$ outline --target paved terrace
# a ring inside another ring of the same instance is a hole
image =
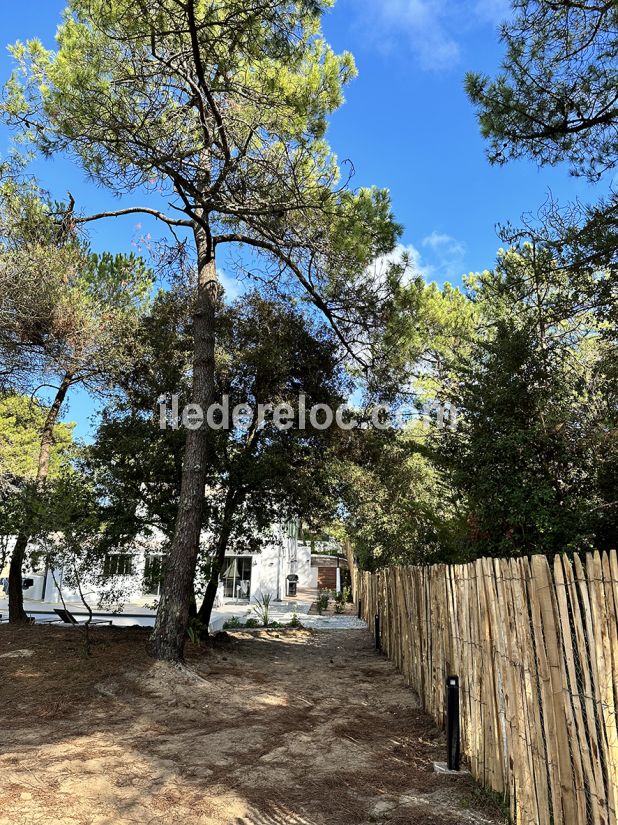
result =
[[[364,622],[352,616],[330,616],[308,615],[311,606],[317,597],[317,590],[300,588],[297,597],[286,597],[281,602],[271,601],[270,612],[272,619],[283,624],[289,623],[295,613],[305,627],[316,629],[361,629],[366,626]],[[91,604],[95,618],[111,619],[114,626],[125,627],[132,626],[153,627],[156,612],[140,604],[126,604],[121,612],[117,613],[102,610]],[[210,626],[211,631],[221,630],[226,621],[236,616],[243,623],[248,617],[257,617],[252,605],[245,601],[228,600],[225,604],[213,610]],[[24,608],[29,615],[41,622],[55,618],[54,608],[61,608],[63,604],[28,600],[24,600]],[[66,606],[81,622],[88,614],[83,603],[66,601]],[[0,613],[2,621],[8,618],[8,602],[7,597],[0,599]]]

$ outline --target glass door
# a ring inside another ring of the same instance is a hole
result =
[[[222,576],[224,587],[224,597],[230,599],[242,599],[249,600],[250,596],[250,587],[252,563],[252,557],[226,557]]]
[[[238,577],[236,585],[238,595],[241,599],[250,600],[250,595],[252,561],[252,557],[243,557],[238,559]]]
[[[237,561],[236,557],[226,557],[225,564],[222,576],[224,587],[224,598],[234,598],[235,594],[234,587],[237,575]]]

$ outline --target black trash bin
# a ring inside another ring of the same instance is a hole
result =
[[[287,575],[287,596],[297,596],[298,575],[294,574]]]

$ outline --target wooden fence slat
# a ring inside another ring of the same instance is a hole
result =
[[[486,618],[486,634],[485,639],[488,694],[488,700],[490,711],[491,726],[489,730],[489,740],[487,744],[490,756],[487,784],[494,790],[498,791],[503,788],[503,762],[500,711],[501,678],[497,659],[498,641],[500,631],[496,608],[497,602],[495,583],[491,561],[487,559],[482,561],[484,594],[487,613]]]
[[[576,576],[579,578],[583,570],[579,557],[576,556],[573,561],[575,573],[571,564],[565,566],[565,575],[567,583],[570,607],[573,620],[575,635],[574,651],[577,657],[575,665],[578,669],[578,688],[580,692],[582,710],[585,714],[584,725],[584,739],[583,748],[587,745],[595,781],[589,784],[590,805],[598,814],[601,825],[609,823],[608,803],[602,770],[601,759],[602,746],[597,736],[597,716],[594,697],[594,674],[590,659],[590,652],[584,622],[584,616],[580,602],[585,603],[581,593],[586,584],[580,581],[579,592]]]
[[[600,771],[596,772],[591,755],[590,741],[592,735],[596,739],[596,727],[589,728],[586,724],[579,684],[584,678],[574,645],[577,641],[578,632],[577,628],[579,605],[571,603],[569,613],[569,601],[572,597],[573,590],[572,586],[573,578],[571,562],[565,555],[561,558],[557,556],[554,563],[558,604],[563,632],[563,646],[569,684],[564,687],[570,700],[574,728],[570,732],[571,746],[575,753],[577,782],[575,790],[578,802],[579,822],[586,822],[588,804],[585,787],[597,790],[602,781]],[[598,804],[590,806],[592,825],[601,825],[601,814]],[[580,679],[577,672],[578,665],[580,669]]]
[[[587,554],[585,567],[579,557],[556,556],[551,567],[545,557],[481,560],[469,564],[387,568],[373,574],[353,570],[354,593],[361,602],[362,614],[373,633],[375,615],[380,614],[383,648],[421,699],[423,705],[441,727],[445,721],[445,677],[452,673],[460,675],[461,743],[473,776],[508,799],[514,825],[618,825],[616,810],[618,784],[618,555],[614,552]]]
[[[610,558],[607,553],[603,553],[601,561],[605,602],[604,621],[607,631],[606,646],[607,686],[608,705],[607,714],[609,722],[607,731],[610,757],[613,768],[613,783],[615,787],[618,783],[618,732],[616,711],[617,705],[618,675],[618,630],[616,622],[617,618]]]
[[[514,603],[514,626],[512,632],[516,643],[511,658],[516,688],[520,693],[520,712],[512,731],[512,738],[518,742],[520,757],[515,769],[519,776],[521,797],[516,806],[521,809],[523,822],[540,820],[544,810],[553,811],[553,785],[550,780],[553,772],[545,767],[540,777],[535,769],[537,763],[536,754],[540,752],[545,766],[552,761],[548,755],[548,721],[542,712],[542,700],[544,696],[541,676],[547,668],[544,652],[540,663],[536,651],[536,613],[531,608],[531,595],[534,585],[531,569],[526,558],[509,561],[509,571]]]
[[[603,765],[610,821],[616,822],[616,785],[614,780],[610,749],[611,743],[608,737],[608,725],[612,724],[608,716],[608,679],[606,663],[606,645],[605,638],[607,634],[603,619],[602,596],[602,574],[599,553],[586,555],[586,574],[580,564],[577,572],[584,609],[588,645],[590,650],[590,659],[593,678],[595,707],[597,722],[601,732],[600,739],[600,752]],[[577,569],[578,560],[576,556],[575,561]]]
[[[508,566],[505,561],[496,559],[494,563],[494,574],[496,586],[497,602],[496,607],[499,618],[501,631],[499,645],[503,707],[503,731],[502,738],[504,742],[505,778],[503,789],[509,798],[512,820],[516,820],[515,802],[519,795],[516,789],[516,778],[514,767],[517,763],[520,740],[512,737],[511,727],[517,714],[517,690],[514,680],[514,670],[511,657],[513,642],[513,618],[512,595],[508,578]]]
[[[578,729],[576,723],[577,707],[573,700],[573,693],[570,684],[574,675],[573,670],[574,659],[571,640],[572,635],[567,607],[566,589],[561,558],[556,555],[554,562],[555,599],[558,613],[556,625],[559,637],[557,654],[560,664],[560,673],[562,685],[562,703],[564,712],[568,745],[569,745],[573,779],[572,794],[574,798],[572,804],[576,806],[577,812],[573,811],[573,817],[567,817],[567,821],[577,823],[586,821],[586,797],[584,783],[584,764],[578,738]],[[563,797],[563,808],[567,807],[567,802]]]
[[[563,820],[566,825],[576,822],[574,785],[575,781],[570,751],[569,728],[570,717],[568,711],[569,704],[566,700],[565,689],[566,677],[564,671],[564,663],[561,653],[560,631],[557,613],[555,592],[547,559],[541,556],[537,556],[532,559],[537,580],[538,592],[543,622],[543,632],[549,668],[553,710],[553,716],[556,727],[555,735],[557,746],[557,756],[559,781],[560,785],[558,790]]]

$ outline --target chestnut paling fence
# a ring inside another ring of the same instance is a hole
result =
[[[513,821],[520,825],[618,825],[618,737],[616,713],[618,702],[618,560],[615,550],[607,554],[588,554],[585,558],[558,556],[551,562],[544,556],[516,559],[482,559],[467,565],[388,568],[374,574],[355,571],[355,598],[360,599],[362,614],[374,633],[374,615],[379,614],[382,650],[394,661],[440,726],[445,723],[445,682],[448,675],[460,676],[461,744],[472,773],[479,782],[508,798]]]

